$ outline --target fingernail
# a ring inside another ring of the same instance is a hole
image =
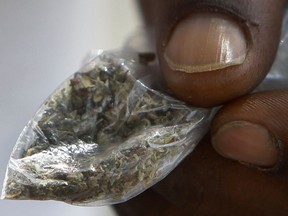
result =
[[[227,158],[235,160],[257,166],[262,167],[273,167],[277,163],[279,155],[279,150],[274,138],[270,134],[267,129],[259,125],[247,122],[241,121],[236,121],[227,124],[221,127],[212,138],[212,143],[216,151],[221,155]]]
[[[179,23],[174,30],[164,52],[164,57],[168,65],[172,70],[181,71],[189,73],[211,71],[235,65],[239,65],[243,63],[246,56],[247,48],[246,37],[240,25],[230,17],[219,13],[197,13],[191,15]]]

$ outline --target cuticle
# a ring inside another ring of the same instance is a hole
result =
[[[283,148],[285,147],[282,142],[278,137],[278,136],[274,134],[269,130],[267,129],[270,136],[272,142],[275,146],[277,149],[279,153],[278,159],[274,166],[268,167],[262,167],[256,166],[249,164],[245,164],[248,166],[255,168],[260,171],[267,172],[274,174],[277,174],[279,171],[283,166],[286,162],[284,155],[286,154],[286,150]]]
[[[285,156],[287,152],[287,150],[283,144],[283,143],[279,138],[279,137],[274,134],[270,133],[272,141],[275,145],[276,148],[278,149],[279,155],[278,159],[275,165],[275,166],[272,167],[266,170],[272,173],[277,173],[283,166],[287,162],[285,158]]]

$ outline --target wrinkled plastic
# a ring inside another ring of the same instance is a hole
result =
[[[270,71],[267,75],[264,81],[257,87],[255,91],[262,91],[276,89],[280,89],[287,88],[288,86],[288,70],[287,72],[288,64],[288,9],[286,9],[285,15],[283,20],[282,29],[282,33],[280,42],[276,57],[274,62]]]
[[[118,203],[130,199],[153,185],[165,177],[185,156],[189,154],[207,131],[211,116],[211,110],[191,107],[158,91],[161,87],[156,77],[155,65],[144,61],[144,65],[131,60],[123,59],[118,56],[121,52],[110,53],[104,52],[93,59],[83,68],[66,81],[47,99],[24,129],[19,138],[14,149],[9,162],[2,197],[6,199],[21,199],[58,200],[77,205],[100,205]]]

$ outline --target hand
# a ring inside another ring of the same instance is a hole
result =
[[[259,215],[263,216],[282,215],[288,215],[288,165],[287,161],[288,133],[287,129],[288,115],[288,90],[278,90],[249,94],[264,78],[272,65],[278,45],[285,0],[202,0],[139,0],[146,23],[154,29],[156,41],[157,51],[163,75],[167,85],[176,97],[192,105],[209,107],[224,104],[214,119],[210,132],[190,155],[166,178],[150,190],[127,202],[116,206],[120,214],[127,215],[179,215],[212,216],[223,215],[243,216]]]

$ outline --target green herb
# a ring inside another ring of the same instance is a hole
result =
[[[94,204],[117,203],[136,195],[164,177],[178,162],[180,157],[187,154],[187,145],[191,150],[195,144],[186,142],[189,134],[200,119],[195,113],[195,110],[176,100],[148,88],[139,81],[135,80],[134,72],[129,70],[124,63],[104,55],[100,57],[80,72],[76,73],[73,77],[63,84],[44,104],[22,132],[16,146],[9,163],[4,193],[4,199],[14,199],[59,200],[75,204]]]

